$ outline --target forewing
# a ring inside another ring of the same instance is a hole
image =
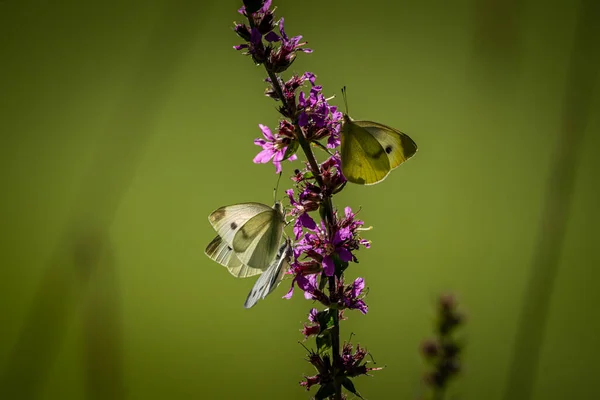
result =
[[[266,211],[250,219],[237,233],[234,238],[232,246],[238,257],[243,263],[251,267],[265,270],[269,265],[275,256],[282,237],[284,225],[284,221],[282,213],[277,209],[270,208],[268,212]]]
[[[229,272],[235,277],[242,278],[253,276],[264,272],[260,269],[252,268],[243,264],[235,254],[232,247],[223,241],[221,237],[217,235],[209,244],[205,250],[205,254],[210,258],[220,264],[226,267]]]
[[[384,179],[390,171],[390,161],[384,149],[377,139],[364,128],[348,117],[344,121],[341,137],[341,149],[342,171],[345,177],[351,182],[359,184],[374,184]]]
[[[289,264],[292,254],[292,249],[289,241],[286,241],[279,249],[277,256],[267,270],[257,279],[244,304],[244,308],[251,308],[261,299],[263,299],[275,289],[279,285],[290,266]]]
[[[235,236],[246,223],[260,213],[272,211],[272,208],[266,205],[259,203],[241,203],[222,207],[212,212],[209,216],[209,221],[218,234],[226,243],[232,244]]]
[[[413,156],[417,150],[417,145],[408,135],[398,130],[385,125],[370,121],[353,121],[359,126],[363,128],[373,135],[388,156],[391,169],[395,169],[401,164]]]

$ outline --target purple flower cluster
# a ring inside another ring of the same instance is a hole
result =
[[[368,361],[363,361],[369,353],[358,344],[354,349],[351,343],[344,343],[341,356],[341,369],[334,369],[329,355],[320,355],[314,352],[309,352],[309,362],[317,369],[317,374],[313,376],[305,376],[304,381],[299,383],[308,390],[313,386],[317,384],[321,386],[321,395],[326,396],[332,389],[332,384],[335,379],[341,381],[343,386],[351,392],[360,397],[352,382],[349,378],[356,377],[362,375],[368,375],[369,371],[381,370],[382,368],[367,367]],[[318,395],[317,393],[317,398],[326,398]]]
[[[431,367],[424,377],[426,383],[433,391],[443,392],[451,379],[457,375],[460,371],[460,355],[462,347],[458,340],[454,336],[455,331],[464,321],[464,317],[458,310],[456,299],[452,295],[447,294],[440,296],[438,303],[438,317],[436,329],[436,337],[425,340],[421,345],[421,353]]]
[[[294,268],[296,275],[293,281],[292,286],[284,298],[291,298],[294,288],[294,282],[304,293],[305,298],[317,300],[327,307],[334,307],[339,310],[350,309],[356,309],[366,315],[368,307],[364,301],[364,290],[365,286],[363,278],[359,277],[351,284],[345,286],[343,278],[335,278],[335,289],[327,295],[318,287],[317,276],[315,273],[305,275],[306,270],[302,270],[304,267],[297,264]],[[311,320],[309,315],[309,321],[315,322]]]
[[[329,105],[327,100],[322,93],[322,86],[315,84],[316,76],[308,72],[303,75],[310,81],[312,86],[308,96],[303,92],[299,93],[298,104],[298,124],[306,133],[306,137],[309,142],[314,142],[326,137],[328,138],[327,147],[332,148],[337,148],[340,144],[340,131],[343,114],[334,106]]]
[[[259,125],[265,139],[256,139],[254,143],[262,147],[262,151],[254,159],[254,163],[265,163],[273,159],[277,174],[281,171],[280,162],[286,159],[292,161],[297,159],[295,152],[298,148],[297,135],[301,134],[310,143],[318,143],[322,138],[327,138],[327,147],[333,149],[340,145],[340,132],[343,115],[335,106],[330,105],[322,93],[322,86],[315,85],[316,76],[312,73],[307,72],[300,76],[295,75],[286,82],[280,81],[276,83],[282,88],[282,96],[274,88],[270,78],[265,79],[272,86],[266,90],[266,95],[278,100],[282,97],[284,105],[280,109],[281,114],[286,118],[296,120],[297,126],[286,119],[280,121],[278,132],[272,135],[270,128],[263,125]],[[297,90],[303,86],[307,80],[312,84],[308,96],[302,90],[297,96]],[[337,153],[330,162],[340,166],[340,157]],[[292,116],[287,107],[290,103],[294,104],[295,111]]]
[[[252,13],[247,11],[246,4],[237,11],[248,18],[249,26],[238,23],[235,24],[234,30],[246,43],[234,46],[235,50],[249,49],[245,54],[251,55],[256,64],[261,64],[265,63],[268,70],[277,73],[281,73],[291,66],[296,57],[296,53],[300,51],[311,54],[312,50],[307,48],[302,48],[307,42],[301,42],[302,36],[296,36],[289,38],[284,30],[284,19],[282,18],[278,21],[279,34],[275,33],[273,29],[275,28],[274,10],[270,10],[272,0],[267,0],[258,10]],[[266,46],[264,42],[268,42]],[[278,46],[274,46],[277,42]]]
[[[345,218],[336,221],[332,229],[328,230],[323,220],[318,224],[305,212],[298,216],[294,229],[297,241],[295,247],[297,258],[303,256],[308,259],[311,259],[322,265],[325,276],[333,276],[335,271],[335,258],[346,263],[351,261],[358,262],[352,251],[358,250],[360,246],[370,247],[370,242],[364,239],[360,238],[359,233],[364,222],[356,219],[350,207],[345,207]],[[296,207],[303,207],[302,205],[298,206],[296,201],[290,196],[292,204],[296,204]]]
[[[364,224],[348,206],[341,217],[333,206],[331,198],[343,189],[347,182],[342,173],[340,155],[336,149],[340,144],[340,134],[343,115],[323,94],[323,87],[316,84],[316,75],[310,72],[293,75],[286,81],[279,74],[288,69],[295,59],[298,52],[311,53],[300,36],[288,37],[284,29],[284,18],[276,21],[270,0],[244,0],[244,6],[237,11],[248,18],[248,24],[235,23],[234,31],[246,42],[233,47],[251,56],[254,62],[265,67],[268,77],[264,80],[269,84],[264,94],[280,103],[278,110],[282,117],[275,131],[264,125],[259,125],[263,137],[253,142],[262,148],[254,159],[254,163],[273,163],[277,174],[282,171],[282,161],[297,161],[296,152],[301,148],[307,158],[304,167],[296,170],[291,178],[296,186],[286,191],[291,207],[287,214],[294,222],[293,258],[289,274],[294,275],[289,292],[283,297],[290,299],[296,286],[303,291],[305,299],[316,300],[328,308],[322,311],[311,309],[308,320],[301,331],[305,338],[314,337],[320,352],[309,351],[309,360],[319,373],[300,383],[308,389],[315,384],[320,386],[316,398],[334,397],[341,400],[341,386],[358,395],[350,378],[365,374],[375,368],[367,368],[364,358],[368,353],[358,345],[354,348],[347,342],[340,350],[339,321],[343,319],[344,310],[358,310],[365,315],[369,309],[365,302],[365,281],[360,277],[347,285],[344,281],[344,272],[351,262],[357,262],[356,251],[362,247],[370,248],[370,242],[360,236]],[[327,153],[325,161],[319,163],[313,153],[312,148],[318,148]],[[319,211],[321,219],[317,222],[310,214]],[[325,348],[331,349],[331,355],[322,355]]]

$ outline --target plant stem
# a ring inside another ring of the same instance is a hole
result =
[[[297,121],[297,109],[295,101],[288,102],[285,96],[279,80],[276,74],[270,70],[267,65],[263,63],[266,71],[279,98],[284,106],[288,110],[288,115],[293,116],[293,124],[297,134],[296,136],[301,147],[309,164],[319,188],[324,189],[324,185],[320,173],[320,169],[309,143],[306,139],[302,130]],[[336,308],[334,318],[334,325],[332,328],[332,357],[334,368],[334,372],[342,368],[340,352],[339,331],[339,313]],[[324,217],[329,239],[333,238],[333,231],[335,220],[332,202],[330,194],[326,194],[322,191],[324,195],[321,207],[324,207]],[[342,400],[342,396],[341,381],[334,380],[335,389],[335,393],[332,397],[333,400]],[[335,274],[328,278],[330,297],[335,293]],[[256,27],[252,18],[248,16],[248,21],[251,28]]]
[[[309,143],[306,139],[302,130],[297,121],[297,110],[295,100],[290,102],[286,101],[280,82],[276,74],[268,69],[265,64],[265,68],[275,91],[287,110],[288,115],[293,116],[293,122],[297,139],[303,151],[312,171],[318,186],[324,190],[323,180],[320,174],[320,169]],[[333,319],[334,325],[332,328],[332,360],[336,371],[341,368],[340,346],[339,335],[339,316],[336,308]],[[322,191],[323,195],[322,207],[324,207],[324,218],[329,238],[332,238],[335,220],[331,196]],[[341,381],[335,379],[335,391],[334,400],[342,400]],[[335,275],[328,277],[328,282],[330,295],[331,297],[336,290]]]

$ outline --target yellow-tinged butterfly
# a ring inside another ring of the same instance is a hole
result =
[[[258,203],[242,203],[222,207],[212,212],[209,216],[209,221],[217,232],[217,236],[210,242],[205,251],[208,257],[226,267],[232,275],[242,278],[264,273],[265,277],[260,277],[244,305],[248,308],[253,306],[259,298],[263,298],[268,294],[278,285],[287,269],[281,271],[285,266],[289,268],[288,257],[291,247],[286,240],[287,247],[279,247],[285,222],[281,204],[277,201],[273,207]]]
[[[415,154],[417,150],[417,145],[409,136],[398,130],[375,122],[354,120],[344,113],[341,135],[341,160],[342,172],[348,181],[358,184],[369,185],[378,183],[385,179],[390,172]]]

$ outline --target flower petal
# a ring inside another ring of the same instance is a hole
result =
[[[293,280],[291,286],[289,290],[282,298],[289,299],[292,297],[294,290],[294,286],[295,280]]]
[[[333,276],[335,271],[335,265],[331,257],[329,256],[325,256],[322,261],[323,269],[326,275],[329,276]]]
[[[342,261],[347,262],[351,261],[353,260],[353,256],[350,250],[347,249],[343,247],[341,247],[337,249],[337,253]]]
[[[315,222],[311,216],[307,213],[303,213],[303,214],[299,216],[298,220],[301,222],[302,226],[312,230],[315,230],[317,226]]]
[[[266,41],[271,43],[275,42],[279,42],[281,39],[275,32],[271,31],[267,33],[264,38]]]
[[[261,146],[265,146],[266,143],[269,143],[263,139],[258,138],[254,140],[254,144],[257,145]]]
[[[295,223],[293,229],[294,234],[295,236],[295,240],[298,240],[301,236],[303,231],[302,227],[302,223],[300,219],[301,218],[298,218]]]
[[[360,277],[357,277],[353,283],[352,294],[352,296],[356,298],[357,297],[361,294],[365,287],[364,278]]]
[[[265,138],[269,141],[273,141],[274,138],[269,127],[265,125],[259,124],[259,128],[260,128]]]
[[[306,112],[302,111],[298,117],[298,125],[301,127],[305,127],[308,125],[309,119],[308,115]]]
[[[273,157],[274,153],[275,152],[271,149],[267,148],[258,153],[253,160],[254,163],[267,163]]]

